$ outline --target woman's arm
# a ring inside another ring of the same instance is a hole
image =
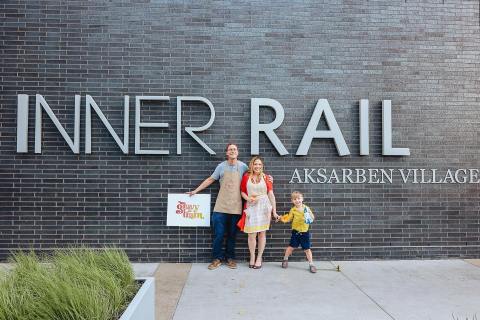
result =
[[[240,186],[241,191],[241,195],[243,199],[250,202],[254,202],[257,200],[255,196],[253,195],[248,195],[247,184],[249,177],[248,173],[245,173],[242,179],[241,184],[241,188]]]
[[[272,214],[274,219],[277,220],[278,220],[279,217],[277,213],[276,212],[276,200],[272,189],[268,193],[268,197],[270,202],[272,206]]]

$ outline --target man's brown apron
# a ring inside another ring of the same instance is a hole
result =
[[[225,170],[221,181],[219,193],[215,204],[214,211],[217,212],[240,215],[242,211],[242,205],[240,187],[241,182],[241,178],[239,170],[237,164],[237,170],[233,172]]]

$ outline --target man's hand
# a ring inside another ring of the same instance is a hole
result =
[[[270,175],[266,175],[267,178],[269,182],[273,184],[273,177]]]
[[[196,194],[196,191],[194,190],[192,191],[186,192],[186,195],[187,193],[190,197]]]

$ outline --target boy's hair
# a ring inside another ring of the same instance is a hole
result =
[[[297,191],[293,191],[291,194],[291,199],[297,198],[298,197],[302,197],[303,199],[303,194],[301,192]]]

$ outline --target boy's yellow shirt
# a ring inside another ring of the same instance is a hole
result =
[[[304,218],[304,207],[306,207],[311,213],[312,219],[314,219],[314,217],[313,213],[308,206],[304,205],[301,209],[297,209],[295,206],[290,209],[289,213],[286,214],[281,216],[280,219],[282,222],[287,223],[293,220],[292,225],[292,229],[296,230],[299,232],[307,232],[309,228],[309,224],[306,224]]]

